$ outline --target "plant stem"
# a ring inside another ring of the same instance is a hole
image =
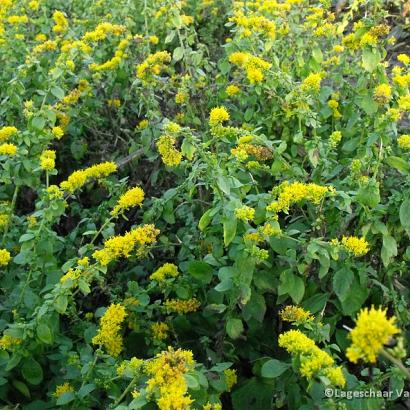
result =
[[[126,396],[134,385],[136,381],[137,377],[135,376],[131,381],[120,397],[118,398],[114,404],[114,406],[116,406],[122,402],[122,401]]]
[[[19,189],[19,185],[16,185],[13,195],[11,205],[10,207],[9,218],[7,222],[7,224],[5,228],[2,241],[2,245],[4,245],[6,237],[8,233],[10,225],[10,219],[11,219],[14,212],[14,210],[16,202]]]
[[[380,353],[380,354],[391,362],[395,365],[401,370],[408,380],[410,380],[410,372],[404,365],[401,361],[393,356],[384,349],[382,349]]]

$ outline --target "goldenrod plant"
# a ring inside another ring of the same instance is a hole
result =
[[[80,0],[0,0],[0,401],[5,409],[98,409],[223,410],[405,408],[410,373],[406,345],[409,324],[410,208],[410,57],[389,14],[394,2],[357,0],[339,3],[328,0]]]

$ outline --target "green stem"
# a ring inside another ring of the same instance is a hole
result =
[[[97,232],[94,236],[90,243],[91,246],[97,238],[108,224],[110,223],[113,218],[113,217],[110,218],[105,221],[105,222]]]
[[[98,351],[97,349],[94,360],[83,380],[81,387],[81,388],[85,385],[95,366],[97,362],[98,358]],[[101,349],[101,346],[100,347]]]
[[[10,225],[10,219],[11,219],[14,212],[14,210],[16,202],[19,189],[19,185],[16,185],[13,195],[11,205],[10,207],[9,218],[7,222],[7,224],[4,231],[2,242],[2,246],[4,245],[6,237],[8,233]]]
[[[114,406],[115,406],[119,405],[129,392],[134,385],[136,381],[137,377],[136,375],[131,381],[120,397],[118,398],[114,404]]]
[[[380,354],[391,362],[395,365],[401,370],[408,380],[410,380],[410,372],[404,365],[401,361],[393,356],[384,349],[382,349],[380,353]]]

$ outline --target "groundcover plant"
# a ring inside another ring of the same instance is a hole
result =
[[[410,58],[406,51],[392,52],[397,40],[389,11],[406,3],[356,0],[333,5],[330,0],[186,0],[0,0],[0,401],[3,409],[150,409],[173,410],[359,409],[408,408],[410,367],[405,345],[409,321],[410,203]]]

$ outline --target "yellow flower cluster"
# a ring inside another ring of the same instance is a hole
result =
[[[21,344],[22,340],[6,334],[0,338],[0,349],[3,350],[12,350],[13,347],[17,345]]]
[[[240,161],[245,161],[249,156],[253,156],[259,161],[265,161],[272,158],[272,151],[268,148],[263,146],[250,144],[246,143],[241,143],[235,148],[231,149],[231,154],[236,157]]]
[[[241,52],[234,52],[229,57],[229,61],[233,64],[245,69],[248,79],[251,84],[256,84],[262,82],[264,79],[264,72],[268,70],[271,66],[271,64],[264,60],[249,53]]]
[[[53,150],[44,150],[40,157],[40,165],[41,169],[48,171],[54,170],[55,166],[56,152]]]
[[[369,245],[364,237],[359,238],[354,236],[343,236],[341,242],[334,238],[331,242],[332,245],[337,246],[343,246],[345,250],[351,253],[355,256],[362,256],[368,253],[369,249]]]
[[[405,95],[407,96],[401,96],[398,100],[398,105],[400,110],[405,111],[410,111],[410,95]]]
[[[121,40],[115,52],[114,57],[107,61],[101,64],[98,64],[94,63],[90,64],[90,70],[95,71],[104,71],[111,70],[117,67],[121,63],[122,59],[126,57],[126,54],[124,54],[124,50],[127,46],[132,37],[130,34],[126,39]]]
[[[126,31],[126,27],[122,25],[116,25],[106,22],[98,24],[94,31],[86,32],[83,37],[83,40],[89,42],[96,42],[101,41],[106,39],[109,34],[111,34],[115,36],[119,36]]]
[[[100,327],[96,336],[92,340],[93,345],[102,345],[111,356],[116,357],[121,353],[123,346],[123,342],[122,337],[119,333],[121,329],[121,325],[127,315],[124,307],[120,304],[111,304],[102,317],[100,321]]]
[[[235,209],[235,217],[240,220],[245,221],[253,221],[255,214],[255,209],[252,208],[247,206],[242,206],[242,207]]]
[[[332,147],[337,147],[337,146],[340,142],[342,139],[342,133],[339,131],[335,131],[330,135],[329,140],[329,145]]]
[[[225,382],[227,386],[227,391],[230,392],[232,388],[237,382],[237,375],[236,370],[232,369],[226,369],[225,371],[224,369],[224,374]]]
[[[185,314],[196,311],[200,307],[200,303],[196,298],[192,298],[192,299],[185,300],[177,299],[170,299],[165,301],[164,305],[167,311],[181,314]]]
[[[134,187],[125,192],[119,199],[116,205],[111,212],[111,216],[116,216],[121,213],[133,207],[141,206],[144,199],[144,192],[142,188],[138,187]]]
[[[374,98],[380,105],[385,104],[390,100],[392,95],[392,91],[390,86],[391,85],[383,83],[385,84],[381,84],[375,88],[374,93]]]
[[[12,126],[6,126],[1,128],[0,129],[0,142],[4,142],[9,140],[11,136],[12,136],[17,133],[18,129]]]
[[[24,24],[28,23],[29,20],[27,16],[25,15],[12,15],[7,18],[7,22],[10,24],[15,25]]]
[[[258,15],[254,14],[244,15],[242,11],[237,11],[234,16],[228,20],[235,23],[241,29],[240,34],[244,37],[249,37],[253,32],[265,34],[269,39],[274,39],[276,35],[276,26],[274,22],[263,16]]]
[[[279,336],[279,346],[285,349],[290,353],[299,357],[300,363],[300,368],[299,370],[302,376],[310,380],[314,377],[321,375],[326,376],[334,386],[343,387],[346,382],[341,367],[333,367],[334,363],[333,359],[329,354],[318,347],[313,340],[308,337],[298,330],[291,330],[284,333]]]
[[[164,164],[170,166],[175,166],[179,165],[182,159],[182,153],[175,148],[176,140],[173,136],[167,135],[161,135],[156,144],[157,148],[161,156],[161,158]]]
[[[209,118],[209,123],[211,127],[216,127],[214,126],[220,125],[224,122],[229,120],[230,119],[230,115],[226,108],[222,106],[218,107],[216,107],[211,110]]]
[[[127,373],[130,375],[135,376],[141,369],[144,364],[144,360],[136,358],[137,357],[133,357],[129,360],[126,360],[122,361],[120,365],[117,368],[117,372],[118,376],[122,377]]]
[[[13,144],[5,143],[4,144],[0,144],[0,155],[5,155],[12,156],[16,155],[17,151],[17,146]]]
[[[5,213],[1,213],[3,214],[0,214],[0,228],[7,226],[10,220],[10,215]]]
[[[150,54],[141,64],[137,65],[137,78],[144,80],[148,80],[154,75],[159,75],[161,71],[165,66],[165,64],[171,62],[171,56],[169,52],[165,51],[159,51],[154,54]]]
[[[145,371],[151,377],[147,382],[147,391],[156,395],[156,402],[160,410],[188,410],[193,401],[187,393],[188,387],[184,377],[195,365],[191,351],[179,349],[175,351],[172,347],[168,347],[168,350],[160,353],[151,361],[146,364]]]
[[[103,163],[97,164],[83,170],[79,170],[74,172],[70,175],[66,181],[61,182],[60,187],[64,190],[73,193],[77,190],[84,186],[89,180],[93,178],[100,179],[108,176],[113,173],[117,171],[117,165],[113,162],[105,162]]]
[[[160,231],[153,225],[144,225],[133,229],[123,235],[115,236],[105,241],[103,249],[94,252],[93,257],[103,266],[107,266],[110,262],[122,257],[127,258],[131,256],[131,252],[137,247],[136,255],[138,256],[142,255],[145,246],[154,243]]]
[[[296,306],[292,305],[288,305],[278,313],[283,321],[294,322],[309,322],[313,320],[314,318],[310,312],[303,309],[303,308]]]
[[[240,88],[236,85],[235,84],[231,84],[226,87],[225,91],[228,96],[233,96],[239,93],[240,92]]]
[[[67,382],[65,382],[65,383],[61,385],[57,385],[56,388],[55,393],[54,391],[53,395],[55,398],[59,398],[61,396],[66,393],[73,392],[74,390],[74,388]]]
[[[370,310],[368,308],[362,309],[358,315],[355,328],[350,332],[349,337],[352,342],[346,352],[346,356],[351,362],[356,363],[362,358],[365,362],[375,363],[378,354],[385,344],[389,342],[390,338],[399,333],[400,331],[395,325],[396,318],[394,316],[389,319],[386,316],[386,310],[383,310],[381,307],[377,310],[372,306]]]
[[[0,266],[6,266],[10,262],[11,256],[9,252],[5,249],[0,249]]]
[[[64,194],[62,190],[56,185],[50,185],[47,190],[47,193],[51,201],[52,200],[59,199],[63,198]]]
[[[60,139],[63,137],[64,133],[64,131],[62,127],[60,126],[56,126],[52,128],[52,133],[55,138]]]
[[[152,334],[154,339],[161,341],[161,340],[165,340],[167,337],[167,333],[169,330],[169,326],[164,322],[162,322],[152,323],[151,328]]]
[[[171,263],[165,263],[164,265],[159,268],[153,273],[149,276],[151,280],[155,280],[158,282],[162,282],[166,280],[166,278],[171,277],[177,277],[179,274],[178,267],[175,265]]]
[[[408,134],[404,134],[400,136],[397,141],[400,148],[408,150],[410,150],[410,135]]]
[[[55,11],[53,14],[53,19],[55,24],[53,28],[53,31],[58,34],[61,34],[67,31],[69,25],[67,20],[63,13],[60,11]]]
[[[321,86],[321,82],[324,76],[324,73],[312,73],[307,76],[303,81],[301,87],[303,91],[308,92],[318,93],[320,90]]]
[[[291,205],[305,200],[311,202],[317,206],[327,194],[334,191],[333,187],[320,186],[311,182],[307,184],[298,182],[289,183],[288,181],[283,183],[278,186],[279,195],[277,200],[268,205],[267,210],[275,213],[282,212],[288,212]]]

